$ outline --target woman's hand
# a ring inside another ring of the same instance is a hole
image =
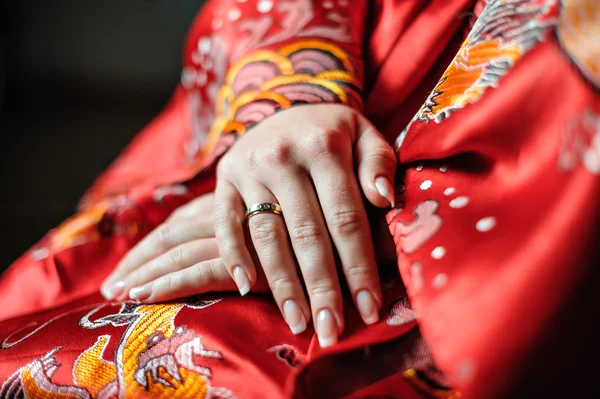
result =
[[[179,208],[161,225],[154,230],[127,253],[115,270],[104,282],[101,289],[103,296],[109,300],[130,298],[151,302],[163,301],[196,294],[214,291],[232,291],[237,288],[220,259],[214,231],[214,194],[210,193],[193,200]],[[255,291],[264,291],[268,289],[262,277],[262,282],[255,287]]]
[[[356,305],[365,323],[371,324],[377,321],[382,298],[369,225],[355,171],[365,196],[374,206],[387,207],[393,204],[393,186],[396,164],[394,152],[384,139],[364,117],[348,107],[330,104],[319,104],[288,109],[266,119],[237,141],[219,163],[215,196],[215,231],[224,265],[236,283],[241,294],[246,294],[257,280],[257,271],[249,247],[254,247],[274,297],[292,331],[297,334],[303,331],[312,315],[321,346],[328,346],[336,342],[344,327],[342,299],[334,253],[338,255],[346,281]],[[252,246],[247,243],[244,230],[246,208],[258,203],[279,203],[284,216],[261,212],[248,220]],[[310,308],[304,293],[302,279],[310,300]]]

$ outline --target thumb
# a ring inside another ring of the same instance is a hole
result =
[[[357,115],[356,125],[357,127],[357,137],[354,152],[357,166],[359,182],[366,197],[373,205],[381,208],[394,207],[395,205],[394,184],[397,165],[397,161],[395,153],[379,131],[367,120],[362,115]]]

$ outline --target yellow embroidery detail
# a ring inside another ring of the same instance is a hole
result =
[[[410,128],[417,122],[427,123],[432,120],[438,123],[469,104],[477,102],[489,88],[497,87],[501,79],[521,57],[537,44],[546,39],[557,23],[558,0],[489,0],[461,47],[458,53],[426,100],[424,104],[395,142],[398,150],[402,145]]]
[[[403,372],[404,378],[417,390],[428,395],[433,398],[438,399],[458,399],[462,397],[461,392],[454,390],[450,390],[439,388],[434,387],[430,384],[425,381],[420,377],[415,369],[409,369]]]
[[[444,110],[452,108],[462,108],[468,104],[477,101],[483,94],[487,87],[475,84],[481,77],[486,67],[495,59],[502,59],[515,63],[520,56],[520,48],[516,45],[504,45],[498,40],[492,40],[471,46],[469,42],[464,42],[454,61],[444,73],[433,92],[440,93],[434,96],[435,103],[428,108],[423,108],[420,118],[434,119]]]
[[[80,396],[74,394],[53,392],[46,390],[41,386],[36,383],[35,379],[32,375],[31,371],[26,367],[22,372],[22,380],[25,391],[28,398],[58,399],[80,399]]]
[[[124,331],[117,337],[106,335],[99,336],[94,344],[82,353],[76,360],[72,369],[74,386],[57,384],[51,380],[61,364],[55,357],[62,347],[57,347],[13,373],[0,388],[0,396],[4,397],[8,392],[21,393],[27,397],[54,399],[91,399],[99,397],[164,398],[194,398],[223,397],[235,399],[235,395],[228,389],[210,386],[211,370],[203,365],[201,359],[214,363],[224,359],[219,352],[205,348],[199,336],[182,326],[175,326],[174,321],[180,310],[186,305],[182,303],[147,305],[123,304],[117,313],[106,315],[91,322],[90,317],[108,305],[99,305],[80,319],[79,324],[86,329],[104,328],[111,325]],[[219,299],[188,305],[197,309],[219,303]],[[114,353],[105,353],[112,338],[118,338]]]
[[[97,343],[83,353],[76,362],[73,373],[74,379],[74,383],[88,390],[93,397],[97,397],[101,390],[112,381],[116,380],[117,372],[115,365],[103,359],[103,354],[110,339],[109,335],[103,335],[97,338]]]
[[[339,46],[320,40],[303,40],[287,45],[276,51],[258,50],[242,58],[230,67],[223,85],[219,92],[215,106],[216,116],[199,159],[207,159],[214,151],[223,135],[234,133],[237,137],[243,135],[248,128],[270,114],[255,116],[263,112],[276,112],[290,107],[297,103],[305,103],[305,101],[291,100],[286,93],[276,91],[280,89],[291,88],[295,95],[319,96],[331,97],[331,102],[350,104],[348,90],[359,90],[360,84],[355,76],[356,72],[349,56]],[[241,93],[236,93],[234,86],[242,71],[253,64],[274,67],[277,72],[274,76],[262,75],[252,76],[261,84],[250,89],[243,88]],[[325,67],[318,62],[323,62],[327,65],[336,65],[336,69],[317,70],[312,74],[305,70],[306,66],[297,71],[294,65],[293,57],[304,50],[316,50],[318,59],[300,60],[314,62],[307,67]],[[247,117],[251,120],[240,121],[238,113],[248,106],[259,103],[264,105],[261,111]],[[293,85],[305,85],[306,94],[300,89]]]
[[[600,5],[597,0],[563,0],[557,31],[558,37],[564,49],[578,66],[582,72],[596,87],[600,87]]]

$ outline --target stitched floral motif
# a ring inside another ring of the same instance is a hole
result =
[[[327,42],[316,40],[308,40],[293,43],[276,51],[261,50],[250,54],[239,61],[229,69],[225,83],[221,89],[217,101],[217,118],[211,130],[204,150],[207,154],[213,152],[223,135],[241,136],[251,127],[265,118],[279,111],[298,104],[325,103],[341,103],[357,108],[362,106],[359,84],[355,77],[356,74],[348,55],[338,47]],[[232,139],[225,139],[228,144]]]
[[[396,145],[400,147],[411,125],[417,122],[427,123],[432,120],[438,123],[469,104],[477,102],[488,88],[498,86],[500,80],[521,57],[537,44],[546,39],[556,25],[558,10],[558,0],[489,0],[454,59],[411,122],[398,138]]]
[[[346,104],[359,109],[362,105],[360,86],[362,71],[356,71],[355,60],[347,53],[348,47],[360,54],[360,48],[353,43],[348,18],[344,9],[348,7],[348,2],[323,4],[309,0],[250,1],[244,3],[246,12],[240,13],[234,9],[226,10],[219,6],[213,10],[212,35],[198,38],[197,48],[192,51],[191,62],[183,71],[182,84],[188,91],[190,109],[192,118],[192,134],[186,148],[187,155],[197,169],[209,164],[237,138],[258,122],[280,110],[296,105],[323,102]],[[226,29],[234,29],[237,33],[234,41],[227,40],[221,32]],[[235,22],[235,27],[225,21]]]
[[[600,115],[590,109],[586,109],[580,116],[569,121],[565,129],[562,146],[558,158],[558,164],[559,170],[565,171],[570,171],[581,165],[586,168],[589,172],[596,175],[600,174]]]
[[[0,390],[0,398],[28,397],[88,399],[96,398],[103,399],[122,397],[149,398],[235,398],[234,394],[227,389],[213,387],[210,382],[212,376],[211,369],[202,362],[221,362],[223,358],[219,351],[205,348],[200,337],[184,326],[176,326],[174,320],[180,310],[186,306],[197,309],[210,306],[220,300],[212,300],[187,305],[182,303],[151,305],[123,304],[117,313],[95,317],[106,305],[96,306],[79,320],[79,325],[87,330],[108,327],[126,327],[126,331],[116,337],[106,334],[98,336],[96,342],[78,357],[72,369],[73,385],[60,385],[53,382],[52,377],[61,365],[56,359],[63,347],[57,347],[18,370],[5,382]],[[46,323],[21,339],[14,342],[13,346],[30,337],[50,323]],[[118,342],[113,353],[107,351],[111,340],[116,338]]]
[[[597,0],[563,0],[561,3],[561,13],[558,21],[557,34],[560,42],[568,55],[579,68],[585,77],[589,79],[596,87],[600,87],[600,27],[597,22],[600,21],[600,5]]]

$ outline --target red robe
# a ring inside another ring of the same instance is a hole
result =
[[[535,397],[552,394],[581,396],[581,389],[594,388],[591,369],[575,362],[598,355],[593,288],[597,281],[600,172],[600,47],[597,34],[600,6],[592,0],[431,0],[336,0],[226,0],[208,2],[194,22],[186,41],[182,79],[169,105],[137,137],[84,197],[80,212],[47,235],[0,277],[0,398],[235,397],[243,398],[428,397]],[[214,188],[214,163],[226,148],[266,117],[289,107],[322,102],[341,103],[361,110],[395,146],[398,156],[397,206],[386,215],[397,249],[399,273],[382,276],[385,300],[380,323],[366,328],[347,297],[345,332],[337,345],[321,350],[312,329],[298,336],[292,335],[270,296],[240,297],[235,293],[199,296],[172,303],[152,305],[106,303],[97,291],[122,256],[180,205]]]

